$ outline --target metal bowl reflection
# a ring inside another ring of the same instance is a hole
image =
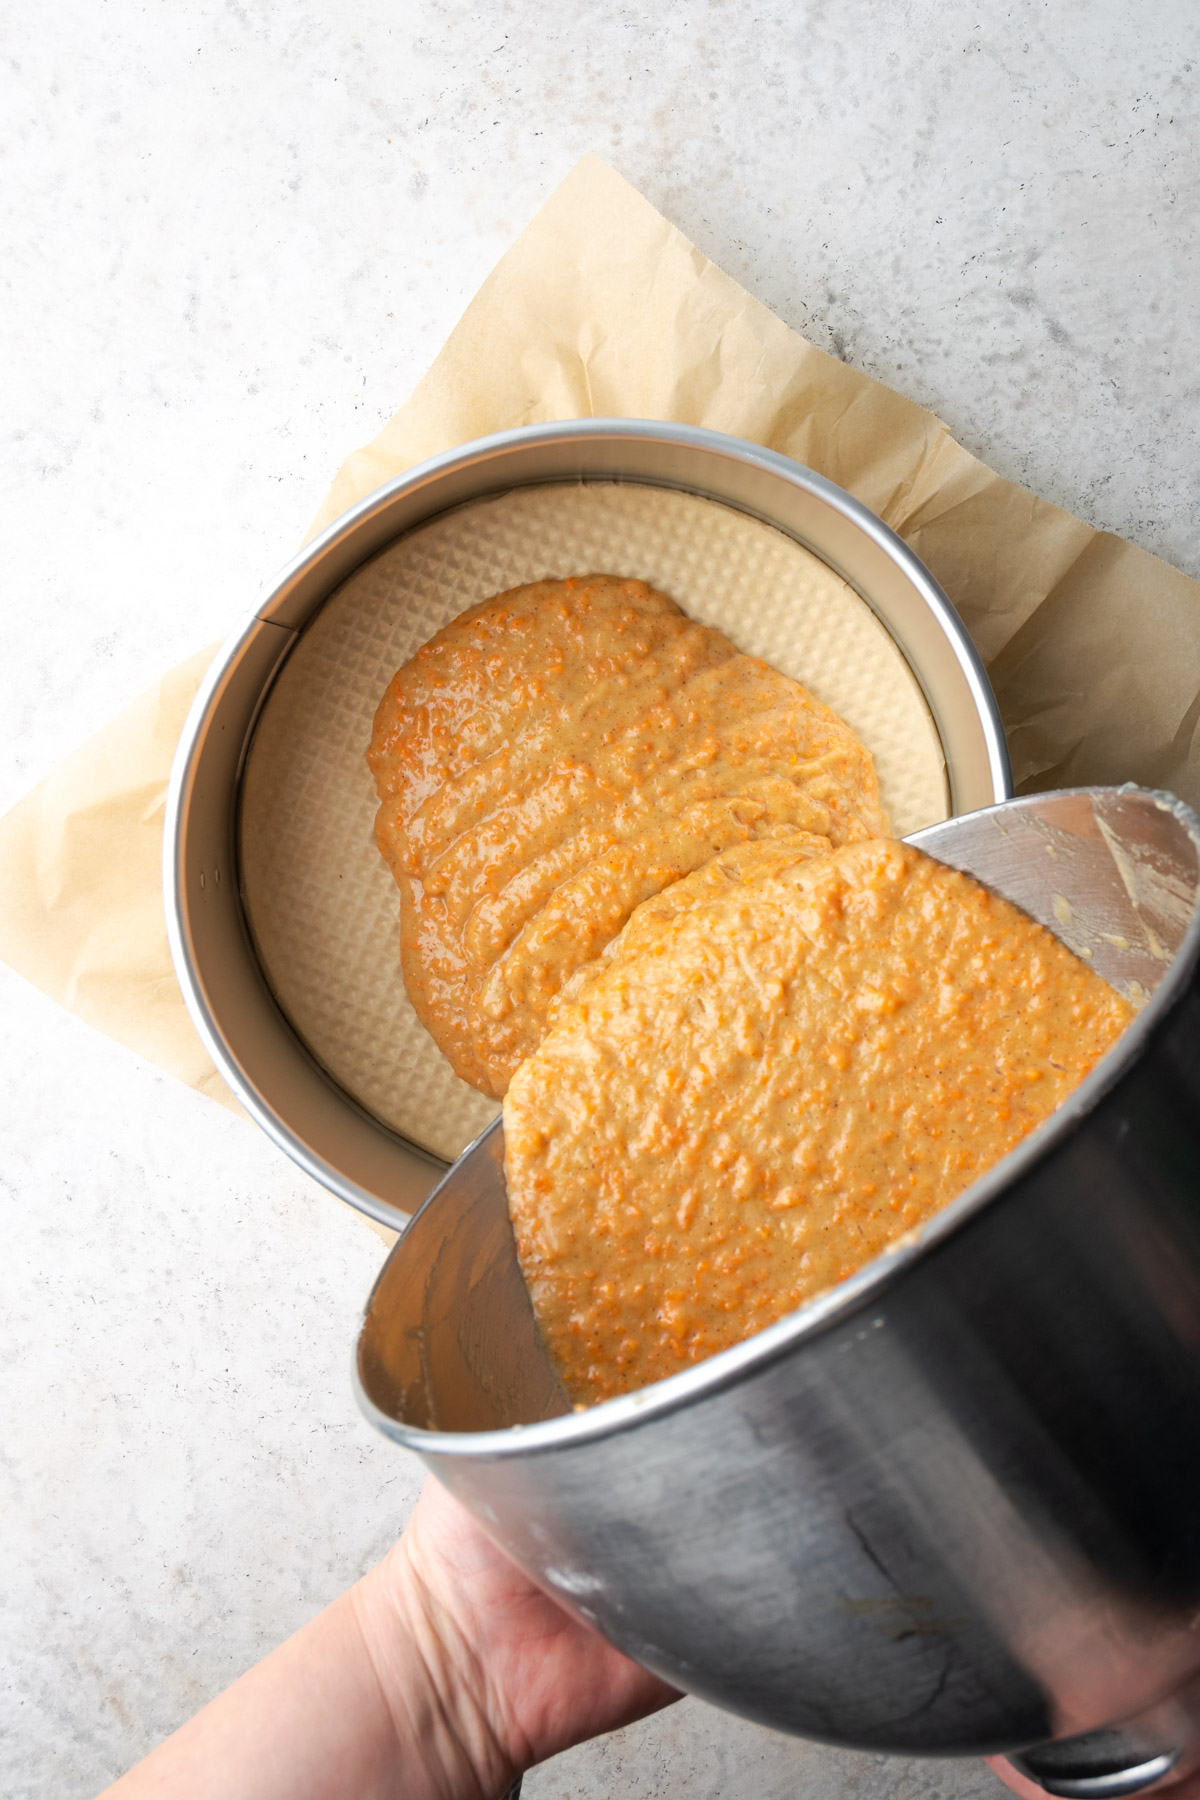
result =
[[[637,1394],[566,1417],[520,1281],[505,1205],[498,1126],[462,1157],[397,1244],[370,1300],[357,1357],[360,1400],[377,1427],[418,1454],[537,1582],[630,1654],[678,1686],[774,1727],[863,1748],[967,1754],[1072,1737],[1153,1709],[1200,1673],[1200,1538],[1193,1504],[1200,1476],[1200,821],[1180,802],[1132,788],[1033,796],[948,822],[913,840],[941,859],[969,869],[1086,951],[1108,980],[1149,997],[1133,1025],[1066,1106],[925,1228],[827,1295],[736,1348]]]

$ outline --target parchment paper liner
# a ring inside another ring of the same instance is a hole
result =
[[[398,890],[372,839],[377,796],[364,757],[376,707],[395,669],[469,605],[532,580],[598,571],[637,575],[671,596],[690,615],[804,684],[852,726],[874,755],[884,802],[898,835],[945,819],[948,809],[943,752],[921,691],[900,651],[865,602],[818,558],[784,534],[735,510],[685,493],[639,484],[576,482],[518,490],[454,510],[407,535],[359,568],[326,603],[289,657],[262,710],[245,766],[240,807],[240,876],[246,912],[262,967],[289,1020],[319,1061],[355,1099],[403,1136],[450,1160],[494,1117],[498,1106],[458,1079],[416,1017],[399,976]]]

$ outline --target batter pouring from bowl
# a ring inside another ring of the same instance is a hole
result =
[[[381,796],[375,835],[402,892],[402,972],[416,1011],[460,1075],[505,1100],[506,1180],[518,1251],[542,1334],[577,1406],[626,1392],[732,1345],[828,1289],[931,1216],[1008,1151],[1075,1088],[1132,1017],[1130,1006],[1046,931],[968,878],[891,840],[869,753],[829,708],[640,581],[597,575],[513,589],[461,614],[396,674],[378,710],[368,758]]]
[[[1039,924],[971,879],[902,844],[876,838],[814,858],[787,851],[751,863],[734,852],[637,911],[603,962],[581,973],[540,1046],[516,1073],[505,1102],[506,1183],[521,1265],[543,1336],[575,1403],[586,1404],[632,1390],[739,1342],[840,1281],[932,1216],[1022,1139],[1078,1085],[1132,1017],[1131,1006]]]

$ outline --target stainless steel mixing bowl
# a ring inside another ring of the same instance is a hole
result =
[[[944,594],[905,544],[852,496],[783,456],[723,434],[655,421],[596,419],[524,428],[485,438],[421,465],[352,508],[294,561],[217,654],[185,726],[168,795],[164,851],[164,892],[173,959],[190,1014],[219,1071],[253,1117],[291,1157],[336,1194],[387,1225],[402,1227],[445,1167],[370,1115],[330,1078],[289,1025],[263,977],[243,915],[235,849],[235,824],[242,766],[260,708],[289,651],[329,597],[357,568],[397,538],[450,508],[527,484],[621,480],[684,489],[755,515],[806,545],[844,576],[875,611],[906,657],[925,695],[945,751],[953,811],[962,813],[1011,793],[1007,750],[993,696],[971,641]]]
[[[1056,1794],[1128,1793],[1194,1762],[1189,1684],[1200,1681],[1200,923],[1200,821],[1180,802],[1132,788],[1023,798],[934,828],[911,840],[1018,902],[1146,1005],[1117,1045],[1057,1114],[929,1224],[838,1288],[740,1346],[637,1394],[566,1416],[520,1280],[503,1192],[501,1128],[487,1131],[428,1200],[392,1253],[369,1303],[356,1361],[360,1400],[377,1428],[417,1453],[516,1561],[561,1602],[675,1685],[769,1725],[850,1746],[959,1754],[1024,1747],[1023,1765]]]

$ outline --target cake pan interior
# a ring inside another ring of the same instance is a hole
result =
[[[990,691],[961,625],[923,568],[873,516],[835,488],[786,459],[713,433],[634,422],[590,421],[568,426],[533,428],[484,441],[413,472],[348,514],[290,566],[253,616],[223,649],[196,703],[181,745],[169,804],[166,881],[170,930],[186,999],[218,1067],[255,1118],[287,1152],[327,1187],[385,1224],[399,1227],[432,1186],[441,1165],[362,1107],[325,1073],[281,1014],[258,965],[239,899],[235,843],[237,793],[244,757],[263,700],[300,632],[355,569],[416,526],[463,503],[532,483],[622,480],[681,489],[749,513],[800,541],[849,581],[885,624],[921,685],[945,751],[952,811],[970,810],[1004,797],[1010,788],[1003,738]]]

